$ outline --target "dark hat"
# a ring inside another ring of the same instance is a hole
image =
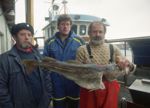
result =
[[[34,34],[34,30],[32,26],[30,24],[26,23],[19,23],[17,24],[16,24],[12,27],[11,32],[12,36],[16,35],[20,30],[24,29],[28,30],[33,34]]]

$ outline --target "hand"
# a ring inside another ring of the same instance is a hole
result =
[[[130,61],[124,57],[118,56],[117,56],[116,60],[116,64],[117,64],[119,68],[123,70],[127,68],[131,68],[132,63],[130,63]]]

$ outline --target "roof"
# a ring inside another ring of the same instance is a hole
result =
[[[87,22],[98,21],[102,21],[105,25],[109,26],[109,25],[108,21],[104,18],[102,18],[95,16],[90,15],[78,14],[68,14],[71,18],[73,22],[76,21],[83,22]],[[57,22],[57,17],[58,19],[59,15],[57,15],[53,18],[52,18],[51,22],[42,29],[44,29],[50,25],[52,21],[53,22]],[[48,17],[48,19],[49,19],[49,18]]]
[[[87,22],[88,20],[88,22],[97,21],[102,21],[104,24],[109,25],[106,19],[105,18],[101,18],[96,16],[89,15],[79,14],[68,14],[72,19],[72,21],[83,21]],[[57,15],[51,20],[53,21],[57,21],[57,19],[59,15]]]

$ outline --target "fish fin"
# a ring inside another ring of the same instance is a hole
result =
[[[46,62],[56,62],[56,59],[49,57],[45,57],[41,59],[43,60],[41,61]]]
[[[32,60],[22,60],[22,64],[24,64],[27,74],[31,74],[35,67],[36,69],[37,65],[36,65],[38,61]]]
[[[83,64],[75,60],[69,60],[67,61],[66,62],[66,63],[77,64]]]

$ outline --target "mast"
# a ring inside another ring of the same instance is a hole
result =
[[[34,27],[34,7],[33,6],[34,0],[25,0],[25,4],[26,18],[26,22],[30,24]]]
[[[26,18],[26,22],[30,24],[30,26],[31,24],[34,29],[34,7],[33,6],[34,0],[25,0],[25,8]],[[34,45],[38,43],[35,42],[34,35],[32,39],[32,44]]]
[[[62,3],[64,6],[64,14],[67,14],[67,8],[66,4],[69,3],[65,0],[63,0]]]

